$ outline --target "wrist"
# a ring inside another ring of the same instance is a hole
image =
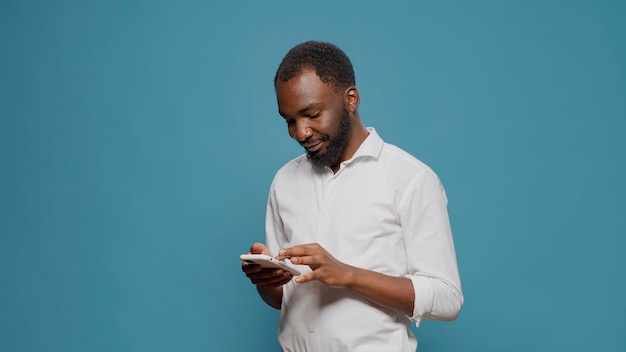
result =
[[[344,285],[346,288],[353,289],[357,287],[358,285],[358,280],[359,276],[358,272],[358,268],[352,266],[346,265],[346,269],[344,276]]]

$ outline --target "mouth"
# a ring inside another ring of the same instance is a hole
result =
[[[323,143],[323,140],[318,140],[320,141],[312,142],[314,143],[302,144],[302,146],[309,152],[317,152],[321,147]]]

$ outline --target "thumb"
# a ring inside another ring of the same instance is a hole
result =
[[[260,243],[256,242],[258,243],[254,243],[250,248],[250,253],[253,254],[260,254],[271,255],[269,250],[264,244]]]

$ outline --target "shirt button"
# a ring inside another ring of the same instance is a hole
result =
[[[311,333],[314,333],[315,329],[312,327],[310,327],[308,331]]]

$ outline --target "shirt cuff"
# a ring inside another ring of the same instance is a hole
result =
[[[411,321],[415,322],[416,327],[418,327],[423,319],[429,318],[433,310],[434,300],[434,286],[431,278],[426,276],[405,275],[405,277],[411,280],[413,286],[415,298],[414,299],[413,315],[408,317]]]

